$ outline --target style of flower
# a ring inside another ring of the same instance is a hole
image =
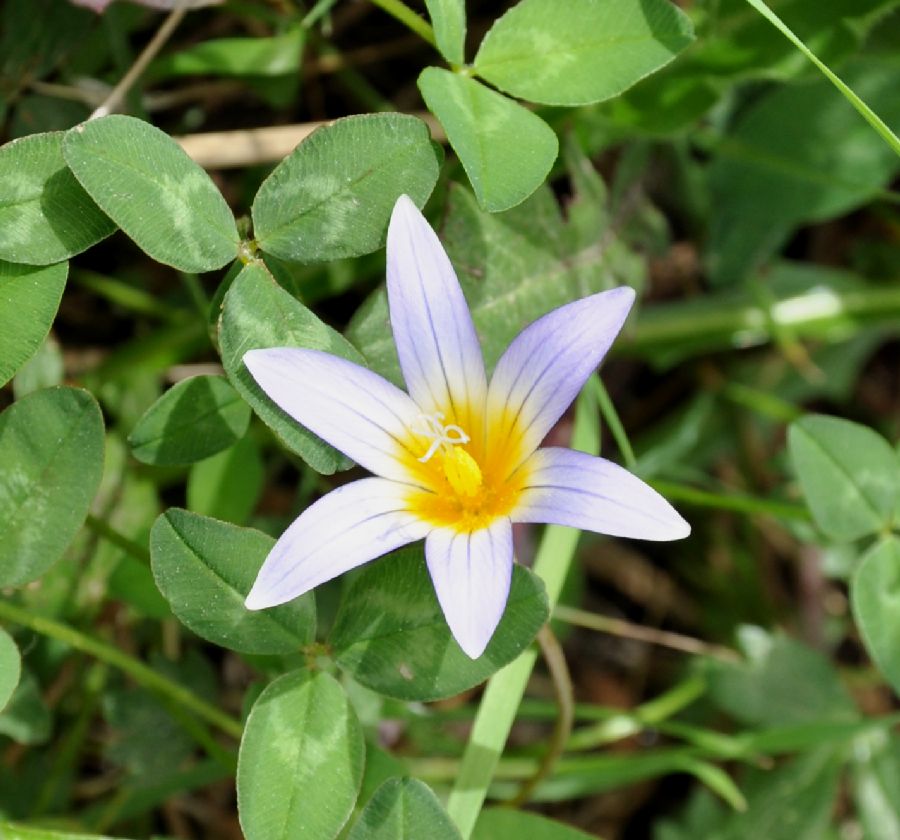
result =
[[[690,527],[666,501],[638,478],[607,460],[564,448],[538,448],[600,362],[623,324],[635,297],[632,289],[623,286],[564,305],[527,326],[511,343],[488,380],[474,325],[454,270],[435,233],[410,198],[401,195],[394,208],[387,237],[387,288],[391,325],[408,394],[366,368],[322,351],[292,348],[250,350],[242,360],[266,394],[290,416],[375,475],[338,487],[308,507],[276,542],[245,602],[250,610],[282,604],[347,571],[406,544],[424,538],[426,563],[440,604],[454,638],[470,658],[480,657],[495,631],[507,602],[513,563],[512,523],[554,523],[611,535],[649,540],[669,540],[687,537]]]

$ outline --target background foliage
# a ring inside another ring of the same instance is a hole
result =
[[[116,837],[387,840],[391,839],[763,838],[900,838],[900,447],[898,194],[900,42],[896,0],[599,0],[280,2],[179,3],[168,13],[117,1],[100,14],[59,0],[7,0],[0,9],[0,556],[0,835],[5,840],[93,840]],[[261,392],[240,361],[247,349],[276,346],[324,348],[400,382],[382,285],[387,217],[401,192],[426,208],[460,276],[490,368],[520,328],[560,304],[622,283],[637,288],[640,302],[603,370],[551,437],[623,462],[674,502],[694,526],[691,538],[675,545],[624,543],[555,527],[519,530],[510,605],[484,657],[469,661],[449,636],[417,545],[399,551],[279,608],[251,614],[242,603],[273,541],[303,507],[347,478],[348,460],[292,421]],[[539,657],[535,636],[549,618],[563,650]],[[518,808],[479,807],[484,794]]]

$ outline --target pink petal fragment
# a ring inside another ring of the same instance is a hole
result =
[[[513,564],[512,529],[508,518],[497,519],[487,528],[469,533],[461,533],[451,528],[434,529],[426,539],[425,548],[427,564],[441,608],[454,637],[464,652],[472,659],[477,659],[484,651],[501,619],[508,598]]]
[[[453,268],[438,238],[412,200],[404,195],[397,200],[390,222],[387,241],[387,287],[391,322],[401,367],[410,395],[425,413],[453,413],[455,422],[467,423],[470,406],[481,412],[487,385],[482,353],[470,314]]]
[[[406,394],[373,372],[339,357],[321,351],[295,348],[274,348],[248,351],[243,358],[244,363],[264,392],[286,413],[353,460],[375,474],[399,481],[410,481],[410,474],[398,458],[420,413],[419,409]]]
[[[277,542],[266,559],[245,602],[248,609],[257,610],[282,604],[347,571],[408,543],[424,538],[431,527],[404,509],[407,487],[384,479],[367,478],[342,486],[323,497],[305,510],[292,524]]]
[[[627,287],[620,287],[564,305],[539,319],[526,328],[514,339],[497,364],[488,389],[488,416],[509,418],[491,429],[492,439],[488,445],[500,445],[509,437],[521,438],[521,451],[524,457],[533,452],[574,399],[591,373],[596,369],[623,325],[635,297],[634,291]],[[519,465],[510,463],[510,471]]]
[[[531,478],[510,518],[516,522],[534,522],[558,524],[615,536],[655,541],[682,539],[690,534],[690,526],[661,495],[628,471],[607,460],[572,450],[560,448],[545,448],[537,451],[527,460]]]

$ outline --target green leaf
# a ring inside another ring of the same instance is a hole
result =
[[[746,108],[716,149],[714,162],[708,169],[711,202],[717,211],[710,218],[709,265],[712,281],[721,285],[739,282],[777,251],[797,225],[832,218],[871,200],[898,170],[898,158],[825,80],[814,79],[776,88]],[[891,62],[873,58],[849,63],[843,77],[881,114],[889,125],[900,126],[900,97],[896,97],[896,70]]]
[[[718,707],[749,726],[781,726],[811,722],[844,722],[856,719],[855,708],[834,667],[822,654],[788,637],[780,635],[770,636],[759,628],[742,628],[741,641],[747,655],[747,661],[735,663],[710,660],[706,662],[711,698]]]
[[[853,785],[854,797],[865,837],[869,840],[894,840],[900,836],[900,804],[896,794],[900,787],[900,738],[894,733],[886,735],[878,733],[873,736],[859,740],[855,751],[853,767]]]
[[[379,787],[348,835],[347,840],[419,840],[426,837],[430,840],[460,840],[461,835],[444,810],[436,796],[427,785],[413,778],[389,779]]]
[[[205,459],[231,446],[246,433],[250,419],[250,409],[223,376],[202,375],[182,380],[170,389],[147,410],[129,436],[128,441],[134,457],[145,463],[160,465],[171,465],[191,463]]]
[[[255,508],[264,483],[264,468],[258,446],[251,437],[244,437],[227,450],[194,465],[188,474],[187,487],[187,507],[194,512],[237,524],[244,524]]]
[[[491,214],[480,209],[473,195],[462,187],[451,188],[441,237],[456,271],[472,313],[488,369],[492,368],[512,339],[528,324],[553,309],[578,298],[621,284],[640,285],[646,270],[644,260],[633,253],[624,241],[609,235],[605,225],[595,223],[578,228],[573,215],[565,225],[551,189],[543,187],[521,205],[503,214]],[[401,386],[402,382],[388,316],[386,297],[382,289],[354,315],[347,336],[361,349],[372,368]],[[594,201],[590,203],[599,216],[601,209]]]
[[[869,653],[896,693],[900,695],[900,539],[893,536],[875,545],[863,558],[852,580],[851,599],[854,614]]]
[[[558,143],[555,133],[542,119],[515,102],[470,78],[430,66],[419,75],[418,85],[427,106],[438,118],[445,129],[450,143],[460,159],[481,205],[490,212],[500,212],[521,203],[544,182],[557,156]]]
[[[35,265],[46,265],[60,262],[83,251],[111,234],[116,227],[96,205],[68,169],[62,154],[63,131],[23,137],[0,147],[0,259]]]
[[[171,76],[206,74],[220,76],[279,76],[298,72],[305,40],[306,30],[300,25],[275,36],[252,38],[224,38],[207,40],[159,59],[153,63],[149,75],[155,78]]]
[[[817,525],[827,536],[838,541],[850,541],[883,530],[891,521],[900,488],[900,462],[891,446],[877,433],[865,426],[838,418],[821,415],[808,415],[793,423],[789,428],[788,442],[791,459],[805,497]]]
[[[34,355],[46,337],[56,315],[67,279],[68,264],[64,263],[42,268],[20,265],[0,261],[0,387],[6,384],[23,364]]]
[[[380,248],[385,240],[388,222],[396,199],[404,192],[422,207],[436,184],[441,162],[440,149],[432,143],[426,124],[417,118],[399,114],[373,114],[343,118],[316,130],[277,166],[261,186],[253,202],[252,213],[256,242],[264,252],[289,261],[310,262],[362,255]]]
[[[73,388],[53,388],[29,394],[0,414],[0,537],[0,586],[18,586],[36,579],[59,559],[85,519],[102,474],[104,441],[103,419],[98,404],[88,392]]]
[[[471,840],[589,840],[590,836],[575,828],[549,819],[539,814],[507,808],[487,808],[480,814]]]
[[[4,735],[19,743],[28,745],[45,743],[50,737],[52,728],[52,716],[42,696],[40,687],[32,674],[28,670],[23,670],[16,688],[5,709],[0,712],[0,735]]]
[[[303,427],[278,407],[266,396],[243,364],[243,355],[250,349],[278,347],[299,347],[323,350],[362,365],[366,362],[351,344],[280,287],[261,263],[246,265],[225,296],[219,327],[219,341],[223,364],[231,383],[257,414],[278,436],[288,448],[300,455],[307,463],[320,473],[331,474],[350,465],[346,458]]]
[[[333,677],[325,673],[292,672],[281,677],[266,688],[253,706],[247,721],[240,749],[237,776],[238,807],[241,825],[247,840],[298,840],[302,838],[334,838],[350,816],[361,782],[365,749],[361,728],[343,690]]]
[[[431,19],[438,48],[445,59],[451,64],[460,65],[464,63],[464,54],[466,30],[466,16],[464,0],[425,0],[426,8]]]
[[[361,569],[344,592],[330,638],[336,661],[361,683],[382,694],[408,700],[432,700],[457,694],[481,682],[518,656],[530,643],[548,616],[547,600],[541,581],[521,566],[515,566],[508,602],[502,619],[484,654],[474,661],[464,654],[453,639],[438,603],[426,566],[421,545],[399,550]]]
[[[10,699],[19,681],[21,670],[21,661],[18,649],[14,640],[0,627],[0,711],[2,711]]]
[[[221,267],[237,256],[239,237],[235,221],[224,199],[208,175],[165,133],[142,120],[122,115],[112,115],[93,120],[71,129],[65,136],[63,151],[66,161],[80,183],[103,210],[143,250],[157,261],[187,272],[210,271]]]
[[[749,805],[744,813],[732,813],[715,836],[716,840],[746,840],[750,838],[766,838],[770,840],[823,840],[834,806],[844,757],[841,749],[822,748],[805,753],[773,770],[753,770],[743,784]]]
[[[153,574],[159,588],[180,620],[200,636],[219,645],[244,653],[259,654],[279,654],[296,652],[315,638],[315,598],[308,594],[279,607],[262,611],[248,611],[243,602],[275,540],[263,533],[205,517],[173,507],[158,518],[151,532],[150,545]]]
[[[0,822],[0,836],[5,840],[115,840],[115,838],[91,834],[61,832],[48,829],[19,825],[12,823]]]
[[[476,73],[507,93],[530,101],[553,105],[570,106],[589,104],[616,96],[644,77],[668,63],[694,39],[690,19],[668,0],[570,0],[562,4],[552,0],[522,0],[494,23],[482,42],[473,64]]]
[[[48,335],[35,353],[20,367],[12,381],[13,394],[17,400],[27,395],[41,389],[57,386],[63,384],[65,376],[65,365],[62,350],[59,344],[52,335]]]

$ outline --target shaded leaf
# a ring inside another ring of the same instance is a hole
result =
[[[46,337],[55,318],[66,282],[68,270],[68,263],[41,268],[14,264],[0,261],[0,386],[6,384],[23,364],[34,355]]]
[[[308,464],[321,473],[329,474],[349,466],[349,461],[341,454],[300,425],[271,401],[257,384],[243,363],[243,355],[250,349],[280,347],[300,347],[327,351],[360,364],[366,363],[352,345],[279,286],[261,263],[253,263],[246,266],[232,284],[225,297],[219,325],[219,341],[223,364],[231,383],[257,414],[278,436],[288,448],[300,455]]]
[[[111,234],[116,226],[97,206],[68,169],[62,153],[63,131],[31,135],[0,146],[0,259],[35,265],[46,265],[59,262],[83,251]]]
[[[231,446],[246,433],[250,419],[250,409],[223,376],[194,376],[181,381],[171,388],[147,410],[129,436],[128,441],[135,458],[146,463],[158,465],[172,465],[190,463],[202,460]]]
[[[0,532],[0,586],[18,586],[36,579],[61,557],[67,546],[83,523],[100,481],[103,463],[104,431],[102,415],[96,401],[88,392],[73,388],[51,388],[28,395],[0,414]]]
[[[2,711],[11,697],[19,681],[21,670],[21,659],[15,641],[0,627],[0,711]]]
[[[475,661],[463,653],[452,636],[437,601],[425,563],[422,546],[415,546],[394,552],[362,568],[353,578],[343,595],[330,638],[336,661],[360,682],[380,693],[404,699],[429,700],[455,695],[483,681],[516,657],[531,641],[548,616],[548,606],[542,583],[530,572],[518,565],[514,567],[510,594],[502,619],[484,654]]]
[[[260,654],[293,653],[313,640],[315,632],[315,600],[311,593],[274,608],[260,611],[248,611],[243,602],[275,540],[254,529],[243,528],[173,507],[158,518],[151,531],[150,544],[153,574],[159,588],[180,620],[200,636],[219,645],[245,653]]]
[[[896,693],[900,695],[900,539],[893,535],[873,547],[861,561],[852,580],[850,593],[854,616],[858,624],[869,653]]]
[[[578,840],[587,840],[590,836],[575,828],[552,820],[544,816],[531,812],[514,810],[509,808],[486,808],[480,813],[471,840]]]
[[[380,786],[357,820],[346,840],[419,840],[426,837],[430,840],[460,840],[461,835],[430,788],[419,780],[407,778],[389,780]]]
[[[194,512],[236,524],[244,524],[253,512],[263,487],[265,477],[264,468],[257,444],[251,437],[244,437],[228,449],[212,457],[195,464],[189,473],[187,483],[187,507]]]

